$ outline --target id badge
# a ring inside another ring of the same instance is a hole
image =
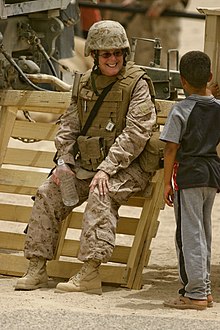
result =
[[[110,132],[112,132],[114,130],[115,124],[111,121],[110,120],[107,124],[105,129]]]

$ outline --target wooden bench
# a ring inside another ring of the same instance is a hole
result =
[[[25,235],[23,231],[28,222],[33,202],[31,197],[39,186],[46,178],[53,165],[53,158],[55,149],[52,142],[58,127],[55,123],[31,122],[26,120],[18,120],[16,113],[20,110],[38,112],[45,114],[61,115],[70,103],[71,92],[9,91],[0,91],[0,148],[1,152],[0,157],[0,216],[0,274],[7,275],[20,276],[26,271],[28,262],[23,256],[23,250]],[[116,245],[110,262],[101,266],[101,275],[103,283],[111,283],[134,289],[140,289],[142,284],[142,275],[143,269],[148,263],[150,255],[150,246],[152,239],[156,235],[158,227],[158,215],[163,206],[163,170],[159,170],[156,174],[146,192],[140,196],[136,196],[129,199],[128,203],[120,208],[120,217],[116,237]],[[68,278],[81,268],[81,263],[76,259],[79,247],[79,235],[82,224],[84,205],[72,211],[72,213],[63,221],[54,260],[48,262],[48,273],[49,277]],[[159,110],[158,119],[159,124],[163,125],[172,102],[157,101]],[[34,140],[42,142],[25,143],[17,140],[29,141]]]

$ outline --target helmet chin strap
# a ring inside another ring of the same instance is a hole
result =
[[[97,89],[96,86],[94,77],[95,71],[92,71],[91,76],[90,76],[92,88],[94,92],[96,95],[97,96],[101,95],[100,94]]]
[[[95,83],[94,74],[100,75],[101,73],[100,69],[99,68],[98,51],[99,50],[94,50],[94,64],[92,69],[91,78],[91,82],[92,88],[94,91],[96,95],[97,96],[101,95],[100,94],[97,89]]]
[[[124,50],[123,59],[123,66],[126,66],[127,62],[127,52],[128,51]]]
[[[95,72],[97,74],[101,74],[101,72],[99,68],[99,63],[98,50],[94,50],[94,64],[92,70],[92,72]]]

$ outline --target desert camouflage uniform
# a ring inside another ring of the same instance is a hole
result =
[[[129,106],[126,118],[126,126],[110,148],[107,156],[103,162],[99,165],[98,170],[102,170],[109,174],[110,178],[109,181],[110,185],[109,192],[105,197],[100,197],[97,187],[93,193],[89,193],[89,185],[92,179],[83,179],[75,178],[79,201],[78,206],[88,198],[88,202],[85,210],[78,258],[82,261],[93,259],[103,262],[107,262],[112,254],[115,242],[115,235],[118,217],[118,210],[121,204],[124,202],[134,193],[145,189],[149,181],[151,174],[143,172],[139,165],[137,158],[140,153],[143,149],[152,127],[155,122],[155,112],[146,80],[140,79],[134,89]],[[30,220],[24,252],[26,258],[38,257],[42,257],[48,260],[52,260],[55,250],[61,222],[71,211],[74,207],[68,207],[63,204],[59,187],[50,178],[38,189]],[[80,130],[80,122],[78,114],[77,104],[73,101],[67,110],[62,119],[61,125],[56,137],[55,142],[58,152],[58,157],[62,157],[65,162],[71,164],[76,171],[79,165],[75,160],[72,154],[72,149]],[[146,101],[147,108],[144,112],[143,107],[138,105]]]
[[[126,31],[128,38],[131,43],[131,37],[136,37],[147,38],[151,39],[158,38],[161,40],[162,49],[161,54],[161,67],[166,68],[167,66],[167,51],[170,49],[179,49],[179,38],[181,30],[180,23],[180,18],[176,17],[170,17],[162,16],[158,18],[150,18],[145,15],[141,14],[135,14],[131,20],[127,19],[128,15],[124,15],[113,12],[110,14],[112,20],[118,20],[122,24],[126,21]],[[141,65],[148,65],[153,62],[154,56],[154,44],[149,42],[138,41],[136,49],[135,62]],[[171,10],[182,11],[184,10],[184,6],[181,0],[161,0],[164,6],[166,4],[166,9]],[[141,0],[140,4],[145,6],[149,8],[155,0]],[[176,62],[173,55],[171,61],[171,68],[174,69],[176,68]],[[113,0],[114,3],[121,3],[121,0]]]

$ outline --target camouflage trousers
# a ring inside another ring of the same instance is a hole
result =
[[[68,207],[63,204],[59,187],[49,178],[41,185],[37,191],[29,223],[24,250],[25,257],[29,259],[35,256],[44,258],[50,260],[53,258],[55,251],[62,221],[68,216],[74,207],[78,206],[87,200],[87,205],[84,212],[83,221],[83,227],[80,240],[80,250],[78,256],[79,260],[84,261],[91,259],[95,259],[106,263],[111,257],[115,243],[115,236],[118,218],[118,210],[121,204],[128,200],[131,195],[145,189],[151,177],[150,173],[144,173],[141,169],[138,163],[133,162],[127,169],[121,170],[109,179],[110,187],[109,191],[106,196],[101,198],[97,189],[92,193],[89,192],[89,186],[91,179],[83,180],[76,179],[76,186],[79,198],[79,203],[73,207]]]

